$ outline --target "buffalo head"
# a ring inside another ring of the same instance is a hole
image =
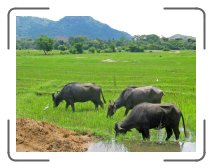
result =
[[[114,131],[115,129],[115,136],[119,135],[120,134],[124,134],[128,131],[126,130],[120,126],[120,123],[116,123],[115,126]]]
[[[107,117],[112,117],[116,111],[116,106],[115,102],[113,102],[110,100],[109,102],[107,114]]]
[[[52,106],[57,107],[59,105],[60,101],[57,94],[56,96],[55,93],[52,93],[52,97],[53,103],[54,105]]]

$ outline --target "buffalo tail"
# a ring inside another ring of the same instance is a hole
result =
[[[187,137],[186,132],[184,119],[182,112],[181,115],[183,123],[184,133],[185,137]]]
[[[103,95],[102,89],[101,88],[101,93],[104,103],[106,103],[105,99]]]

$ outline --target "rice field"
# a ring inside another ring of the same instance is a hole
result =
[[[89,132],[104,139],[110,139],[114,137],[114,124],[124,119],[124,108],[119,109],[111,119],[106,118],[108,100],[114,100],[118,97],[122,90],[128,86],[142,86],[151,85],[156,86],[163,90],[165,94],[161,103],[171,103],[176,104],[183,113],[187,130],[190,134],[189,141],[195,141],[196,136],[196,55],[195,51],[146,51],[143,53],[137,53],[119,52],[121,53],[71,54],[62,55],[57,51],[53,51],[47,56],[43,55],[42,51],[32,50],[17,50],[16,63],[16,114],[17,118],[29,118],[53,123],[59,126],[84,133]],[[90,82],[95,83],[102,88],[104,96],[107,102],[104,109],[94,110],[94,106],[91,102],[81,103],[75,103],[76,112],[72,112],[71,107],[66,111],[64,102],[60,104],[58,108],[53,108],[51,93],[61,90],[63,86],[70,82]],[[125,139],[140,139],[141,135],[135,130],[119,137],[120,140]],[[151,141],[157,141],[158,135],[157,130],[151,130]],[[185,140],[181,129],[180,140]],[[170,139],[174,141],[174,136]]]

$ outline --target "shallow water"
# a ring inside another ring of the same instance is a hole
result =
[[[145,142],[131,141],[127,140],[120,143],[121,142],[116,142],[115,140],[112,140],[108,141],[101,141],[91,144],[89,148],[88,147],[88,152],[195,152],[196,150],[196,143],[190,142],[157,142],[159,143],[153,142]]]

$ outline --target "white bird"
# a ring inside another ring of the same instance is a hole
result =
[[[46,106],[45,106],[44,110],[47,110],[49,108],[49,104]]]

